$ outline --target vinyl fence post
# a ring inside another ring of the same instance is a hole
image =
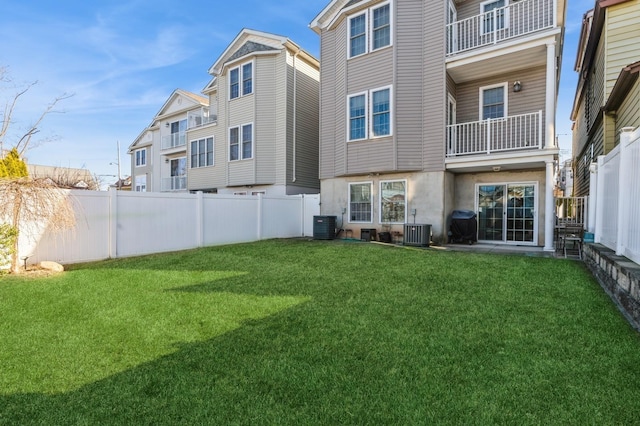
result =
[[[590,177],[590,185],[589,196],[585,197],[587,204],[587,231],[595,234],[596,226],[596,208],[598,201],[598,192],[597,188],[598,172],[598,166],[596,162],[592,162],[589,167]]]
[[[628,187],[625,183],[625,179],[630,175],[629,166],[629,162],[627,158],[626,149],[634,129],[633,127],[626,127],[621,130],[620,139],[620,149],[619,153],[620,159],[620,163],[618,193],[618,227],[617,232],[616,255],[623,256],[627,245],[629,228],[627,222],[629,206]]]
[[[203,191],[197,191],[196,194],[196,247],[204,247],[204,208]]]
[[[595,226],[594,243],[601,243],[602,238],[604,209],[604,180],[605,176],[604,169],[604,162],[606,157],[602,155],[597,157],[597,172],[596,176],[597,180],[596,184],[597,186],[596,195],[595,222]]]
[[[257,208],[257,239],[258,241],[262,240],[262,236],[263,232],[262,228],[263,220],[263,194],[258,192],[257,197],[258,195]]]
[[[118,192],[116,188],[110,186],[109,191],[109,227],[108,225],[109,233],[108,239],[109,251],[109,257],[113,259],[117,258],[117,235],[118,199]]]

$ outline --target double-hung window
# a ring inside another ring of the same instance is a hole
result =
[[[391,29],[390,8],[390,4],[385,5],[374,9],[372,9],[372,44],[371,49],[376,50],[383,47],[389,46],[391,43]]]
[[[367,17],[367,13],[362,14],[354,17],[349,20],[349,47],[350,57],[357,56],[366,53],[367,49],[366,37]]]
[[[191,168],[205,167],[214,165],[214,141],[213,137],[209,137],[202,139],[191,141]]]
[[[502,118],[507,116],[507,83],[502,84],[482,87],[480,89],[480,116],[482,120]]]
[[[141,148],[143,149],[136,150],[135,153],[135,166],[138,167],[146,166],[146,148]]]
[[[368,182],[366,183],[353,183],[349,184],[349,222],[363,222],[368,223],[372,222],[372,184]]]
[[[348,25],[348,54],[349,58],[365,54],[392,45],[392,32],[391,3],[387,2],[366,10],[349,18]]]
[[[391,104],[392,94],[391,87],[375,89],[369,91],[348,96],[348,140],[352,141],[389,136],[392,134],[392,125]]]
[[[253,93],[253,62],[249,62],[229,70],[229,98],[233,99]]]
[[[367,130],[367,93],[354,95],[349,97],[349,140],[357,140],[366,139],[367,133],[366,128]]]
[[[380,223],[406,223],[406,180],[397,180],[395,181],[382,181],[380,184]]]
[[[253,124],[248,124],[240,126],[229,128],[229,161],[234,161],[254,158],[253,157]]]

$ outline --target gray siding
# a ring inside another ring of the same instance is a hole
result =
[[[285,153],[282,147],[285,143],[284,125],[286,117],[284,108],[286,104],[285,80],[283,63],[284,52],[274,56],[261,56],[256,59],[256,82],[255,101],[256,107],[254,119],[254,150],[255,176],[250,176],[251,172],[247,167],[241,167],[242,173],[249,173],[243,178],[249,178],[244,184],[273,184],[277,183],[284,184],[283,165],[278,168],[281,176],[277,176],[277,162],[284,162]],[[235,182],[240,182],[242,178],[238,176],[229,176]],[[234,168],[234,172],[239,170]]]
[[[319,130],[319,71],[313,66],[299,57],[295,59],[295,70],[293,67],[294,63],[293,59],[289,54],[287,64],[289,78],[287,93],[291,100],[288,105],[293,115],[293,102],[294,91],[296,96],[295,107],[295,125],[293,119],[289,120],[287,128],[288,135],[287,140],[292,146],[287,148],[287,171],[286,180],[288,185],[309,188],[309,191],[320,191],[318,150]],[[293,159],[294,154],[292,134],[295,134],[295,182],[294,180]]]
[[[509,116],[532,113],[542,110],[545,115],[546,79],[546,67],[539,67],[519,71],[490,78],[461,84],[457,86],[457,123],[471,122],[480,120],[480,87],[507,82],[508,108],[507,112]],[[521,81],[523,89],[515,94],[512,89],[513,82],[517,80]]]
[[[333,31],[323,31],[321,35],[321,52],[320,73],[322,77],[320,87],[320,130],[319,153],[319,166],[320,164],[319,177],[323,179],[336,176],[335,169],[336,154],[335,145],[336,128],[335,115],[336,97],[335,93],[336,65],[337,60],[336,53],[336,33]]]
[[[424,34],[423,39],[422,61],[423,73],[423,101],[424,109],[421,115],[424,119],[423,138],[423,170],[430,172],[440,171],[444,169],[446,109],[446,82],[444,62],[445,52],[444,34],[445,28],[445,2],[439,3],[441,9],[434,11],[432,6],[420,1],[405,2],[407,9],[411,4],[415,7],[422,6],[422,30]],[[412,10],[402,10],[406,20],[411,19]],[[413,148],[404,154],[407,161],[411,161],[408,157],[412,154]],[[400,165],[403,166],[403,161],[399,160]],[[413,13],[419,14],[416,8]],[[399,76],[399,81],[403,79]]]

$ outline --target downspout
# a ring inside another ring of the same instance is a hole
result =
[[[293,56],[293,112],[292,125],[293,129],[292,142],[292,183],[296,183],[296,146],[297,124],[297,78],[296,59],[300,51],[297,51]]]

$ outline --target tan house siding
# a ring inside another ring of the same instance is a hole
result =
[[[616,144],[619,143],[619,136],[623,127],[631,127],[636,128],[640,127],[640,79],[638,79],[618,110],[617,114],[616,131]]]
[[[288,130],[288,144],[294,145],[291,136],[294,131],[296,135],[295,142],[295,183],[293,179],[293,151],[293,146],[287,147],[289,154],[286,181],[290,184],[315,190],[319,190],[318,152],[319,128],[319,71],[306,61],[299,57],[295,57],[295,71],[292,67],[294,62],[293,57],[288,54],[288,67],[291,77],[287,91],[290,97],[293,97],[293,91],[294,79],[296,86],[295,90],[296,98],[295,106],[296,112],[295,127],[291,119]],[[296,73],[295,80],[292,76]]]
[[[250,121],[254,123],[254,137],[253,144],[255,168],[255,179],[250,175],[244,176],[248,180],[242,184],[284,184],[285,151],[284,150],[286,114],[286,93],[285,89],[286,70],[284,64],[285,53],[282,52],[276,56],[261,56],[255,60],[256,67],[255,74],[255,112],[253,118],[241,124],[245,124]],[[231,161],[230,166],[235,165]],[[236,178],[240,181],[240,177]]]
[[[426,8],[424,2],[396,2],[396,9],[397,21],[403,25],[396,25],[396,43],[395,50],[397,63],[402,65],[396,67],[395,88],[395,99],[401,101],[395,103],[396,155],[396,170],[423,170],[423,151],[424,146],[423,133],[423,117],[425,113],[423,103],[432,91],[439,92],[440,82],[423,93],[420,88],[425,87],[424,78],[430,75],[432,68],[426,63],[423,53],[423,41],[425,37],[423,23],[423,9]],[[439,63],[440,69],[444,69],[441,57],[435,56],[427,61]],[[438,103],[442,106],[442,97]],[[435,27],[433,32],[438,32]]]
[[[189,131],[187,135],[187,151],[185,155],[187,156],[187,180],[188,178],[187,186],[191,189],[208,189],[221,187],[225,185],[225,178],[226,160],[224,148],[224,140],[220,135],[220,127],[216,125],[211,125]],[[191,141],[214,136],[214,166],[191,168]]]
[[[423,40],[423,52],[422,56],[423,78],[422,84],[424,109],[422,115],[424,121],[423,138],[423,169],[429,172],[444,171],[446,108],[446,74],[444,65],[445,49],[445,44],[441,41],[445,39],[445,10],[447,6],[446,2],[438,3],[441,9],[433,11],[433,6],[424,2],[411,2],[411,4],[422,4],[422,18]],[[405,14],[409,15],[411,11],[407,10]]]
[[[322,35],[320,72],[323,77],[320,86],[320,126],[319,159],[320,166],[319,175],[321,179],[328,178],[335,176],[336,136],[336,125],[334,115],[336,104],[335,100],[336,96],[335,93],[336,87],[333,83],[336,78],[336,33],[333,31],[323,31]]]
[[[606,61],[606,96],[610,94],[622,68],[640,59],[640,0],[634,0],[607,9],[607,18],[605,26],[607,44]]]

